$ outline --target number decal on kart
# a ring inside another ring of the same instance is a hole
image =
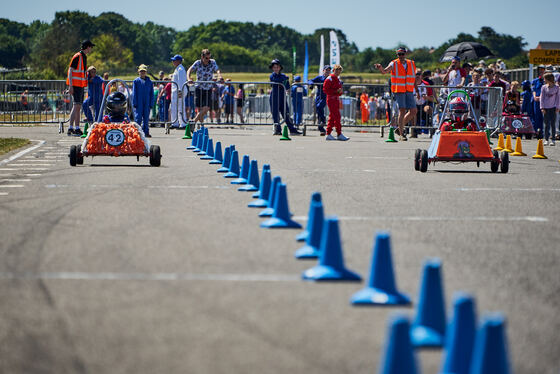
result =
[[[521,129],[523,126],[523,122],[518,119],[516,119],[512,121],[512,126],[516,129]]]
[[[110,145],[115,147],[119,146],[124,143],[125,138],[124,133],[122,130],[118,129],[112,129],[108,131],[107,132],[105,138],[106,142]]]

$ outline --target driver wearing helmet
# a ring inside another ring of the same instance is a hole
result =
[[[476,131],[477,128],[475,123],[472,119],[468,118],[468,105],[466,101],[461,97],[455,97],[450,101],[449,106],[451,117],[444,120],[440,128],[441,131],[451,131],[461,129],[465,129],[468,131]]]
[[[127,98],[123,93],[119,92],[115,92],[110,94],[107,98],[106,103],[107,112],[108,114],[104,116],[103,121],[105,123],[110,123],[114,122],[123,123],[130,123],[129,118],[126,112],[127,110]]]

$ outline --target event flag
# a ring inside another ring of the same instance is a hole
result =
[[[335,31],[330,31],[330,65],[332,66],[336,64],[340,64],[340,51],[339,42]]]

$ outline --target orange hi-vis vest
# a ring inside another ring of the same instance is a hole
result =
[[[83,59],[81,52],[77,52],[72,58],[71,61],[78,56],[78,68],[76,69],[72,68],[72,61],[70,64],[68,71],[68,74],[66,82],[68,86],[87,87],[88,84],[87,74]]]
[[[415,74],[416,69],[414,61],[406,59],[407,68],[405,69],[403,65],[399,59],[394,59],[391,74],[391,89],[393,93],[399,93],[414,92]]]

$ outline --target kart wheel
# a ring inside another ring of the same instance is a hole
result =
[[[72,145],[70,148],[69,158],[70,160],[70,165],[72,166],[76,166],[77,162],[77,149],[76,145]]]
[[[500,163],[499,160],[499,155],[498,151],[494,150],[493,153],[494,159],[490,161],[491,170],[494,174],[495,173],[498,171]]]
[[[82,165],[84,161],[84,158],[81,151],[81,145],[77,145],[77,160],[76,158],[77,164]]]
[[[414,159],[414,169],[417,171],[421,170],[420,169],[420,162],[421,154],[422,150],[421,149],[417,149],[415,150]]]
[[[427,150],[423,150],[421,151],[420,160],[420,171],[422,172],[426,172],[428,168],[428,154]]]
[[[508,173],[509,169],[509,153],[504,151],[503,153],[502,151],[501,158],[500,171],[503,173]]]
[[[157,145],[151,145],[150,148],[150,165],[153,166],[159,167],[161,163],[161,158],[160,147]]]

